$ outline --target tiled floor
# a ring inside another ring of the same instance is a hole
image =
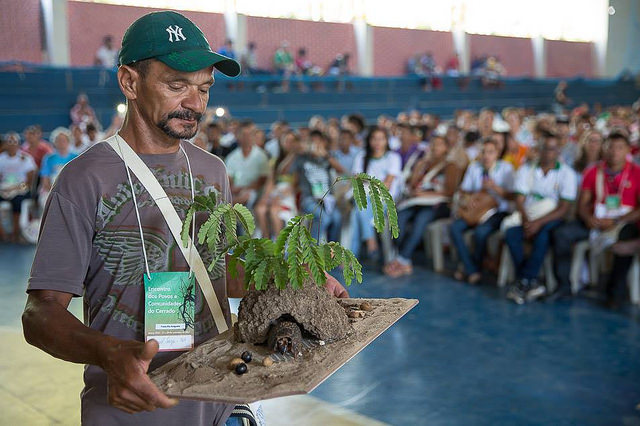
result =
[[[350,287],[351,295],[365,297],[417,297],[421,304],[308,396],[292,397],[263,402],[269,425],[305,424],[310,425],[357,425],[385,423],[397,425],[474,425],[521,424],[640,425],[640,315],[637,309],[628,309],[622,313],[610,312],[582,299],[562,303],[516,306],[504,300],[494,286],[472,288],[419,268],[414,276],[392,281],[374,272],[365,273],[365,284]],[[23,292],[34,248],[0,245],[0,345],[3,355],[0,362],[0,424],[14,425],[51,424],[78,424],[78,395],[81,385],[81,367],[56,360],[24,343],[20,333],[19,316],[26,299]],[[72,309],[77,313],[80,305],[75,301]]]

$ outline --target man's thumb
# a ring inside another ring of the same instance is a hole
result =
[[[140,359],[145,360],[152,360],[153,358],[159,350],[159,344],[156,340],[152,339],[145,343],[140,353]]]

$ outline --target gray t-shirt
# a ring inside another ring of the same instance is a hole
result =
[[[69,293],[84,298],[84,322],[88,327],[118,338],[144,341],[144,296],[143,273],[145,269],[137,220],[124,163],[107,143],[97,144],[66,165],[58,177],[46,204],[38,244],[27,291],[47,289]],[[86,425],[172,425],[223,425],[232,409],[232,405],[183,400],[175,408],[131,415],[107,405],[107,375],[97,366],[89,365],[85,367],[82,397],[82,422]],[[132,173],[151,272],[188,271],[188,266],[172,236],[161,213],[147,192]],[[156,176],[182,220],[191,201],[188,170],[184,154],[179,150],[172,154],[139,155]],[[183,141],[182,145],[190,159],[197,195],[204,195],[214,190],[223,195],[219,198],[230,202],[231,198],[225,166],[219,158]],[[196,345],[218,334],[213,318],[201,292],[196,290],[196,310],[195,341]],[[209,275],[228,324],[231,320],[226,293],[226,266],[223,259]],[[181,352],[160,352],[149,366],[152,370],[178,356]],[[213,258],[202,247],[198,247],[206,266]],[[196,223],[201,224],[205,215],[199,214]]]

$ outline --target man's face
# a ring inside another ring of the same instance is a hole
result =
[[[237,140],[240,147],[247,148],[253,146],[253,130],[250,126],[240,127],[237,133]]]
[[[625,162],[630,150],[628,145],[624,139],[618,138],[614,138],[616,139],[609,140],[606,145],[606,153],[609,164],[613,165],[621,164]]]
[[[543,145],[541,155],[541,160],[545,161],[548,163],[556,162],[559,154],[559,141],[555,138],[547,138]]]
[[[139,84],[136,102],[145,121],[153,124],[168,136],[174,139],[190,139],[198,132],[198,124],[205,112],[209,97],[209,88],[215,83],[212,75],[213,66],[194,72],[183,72],[172,69],[159,61],[152,61],[143,79],[138,75]]]
[[[4,145],[7,153],[12,157],[16,155],[19,149],[19,142],[16,138],[10,137]]]
[[[56,138],[54,142],[55,147],[58,151],[62,153],[66,153],[68,150],[70,145],[70,141],[66,134],[59,134]]]
[[[498,156],[498,151],[496,145],[492,143],[484,143],[482,150],[482,162],[485,169],[489,169],[491,167],[496,163]]]
[[[41,133],[36,130],[30,130],[25,133],[25,137],[26,141],[30,144],[35,144],[39,142],[41,135]]]
[[[348,151],[350,147],[352,144],[352,138],[351,134],[347,133],[341,133],[338,140],[339,148],[344,151]]]

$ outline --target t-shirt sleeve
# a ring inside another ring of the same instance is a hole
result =
[[[54,190],[50,195],[43,215],[38,243],[27,288],[27,292],[35,290],[53,290],[72,294],[76,296],[82,296],[85,278],[88,270],[92,248],[92,240],[94,233],[94,224],[81,211],[75,204]]]
[[[49,177],[51,173],[51,166],[50,162],[51,154],[47,154],[43,159],[41,164],[40,175],[42,177]]]
[[[515,178],[514,187],[514,192],[521,195],[527,195],[531,192],[530,184],[530,180],[532,171],[529,166],[522,166],[518,171]]]
[[[512,165],[508,163],[502,164],[505,168],[504,174],[502,174],[502,178],[500,182],[497,182],[498,185],[508,192],[512,192],[514,185],[514,170]]]
[[[352,168],[352,173],[353,175],[358,174],[363,172],[364,162],[364,156],[361,152],[355,157]]]
[[[472,192],[473,190],[473,172],[475,168],[474,164],[472,164],[467,170],[464,175],[462,182],[460,186],[460,189],[465,192]]]
[[[559,184],[559,198],[563,200],[570,201],[575,201],[577,193],[577,180],[576,173],[570,167],[566,167]]]
[[[390,161],[388,175],[396,176],[397,177],[401,175],[402,171],[402,160],[400,155],[394,152],[392,152],[390,157]]]

